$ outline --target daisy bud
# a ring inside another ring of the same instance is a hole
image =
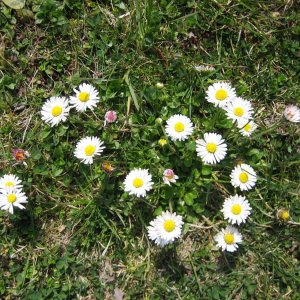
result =
[[[284,112],[284,115],[287,120],[295,123],[299,123],[300,121],[300,110],[297,106],[293,105],[288,105],[290,106],[287,106]]]
[[[115,111],[107,111],[105,115],[105,121],[109,123],[112,123],[116,121],[117,117],[117,115]]]
[[[161,118],[157,118],[155,121],[157,125],[158,123],[158,125],[162,124],[162,119]]]
[[[164,146],[167,144],[167,140],[165,139],[160,139],[158,142],[159,145],[163,147]]]
[[[156,84],[156,88],[161,89],[164,87],[164,84],[160,82],[157,82]]]
[[[109,174],[113,172],[115,169],[112,165],[111,163],[107,162],[103,162],[102,165],[102,170],[107,173]]]
[[[290,217],[289,212],[287,209],[282,208],[278,210],[277,213],[277,218],[281,221],[286,222],[288,221]]]
[[[19,161],[23,161],[24,160],[28,157],[30,157],[30,156],[29,152],[22,149],[16,148],[18,149],[13,149],[12,154],[15,160]]]
[[[175,172],[171,169],[166,169],[163,174],[163,179],[164,183],[170,186],[171,184],[169,183],[175,183],[178,178],[178,176],[173,173]]]

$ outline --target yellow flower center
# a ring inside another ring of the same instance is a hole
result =
[[[166,220],[164,223],[164,229],[168,232],[172,232],[175,228],[175,222],[173,220],[169,219],[170,220]]]
[[[216,91],[215,98],[220,101],[221,101],[225,100],[228,96],[228,95],[227,91],[223,89],[220,89]]]
[[[281,216],[284,221],[288,220],[289,218],[289,212],[288,211],[284,211]]]
[[[143,180],[140,178],[136,178],[133,180],[133,184],[135,188],[139,188],[143,186]]]
[[[248,174],[244,172],[242,172],[239,176],[239,180],[243,183],[249,182],[248,181]]]
[[[7,197],[7,201],[10,203],[14,203],[15,202],[17,198],[15,194],[9,194]]]
[[[8,187],[13,187],[14,185],[14,183],[10,181],[9,181],[5,183],[5,186]]]
[[[96,149],[96,147],[92,145],[90,145],[86,147],[85,150],[85,155],[88,156],[92,156],[94,153]]]
[[[184,131],[185,127],[183,123],[181,122],[177,122],[174,126],[174,128],[176,132],[180,132]]]
[[[216,144],[214,143],[207,143],[206,147],[207,151],[211,153],[215,153],[216,151]]]
[[[55,117],[59,116],[62,112],[62,107],[60,106],[56,106],[52,108],[52,115]]]
[[[230,244],[234,243],[234,238],[233,234],[229,233],[228,233],[224,235],[224,241],[227,243],[225,244]]]
[[[234,204],[231,209],[231,212],[235,215],[239,215],[241,213],[242,209],[241,205],[239,204]]]
[[[236,107],[234,110],[234,114],[239,117],[242,117],[244,113],[244,112],[243,108],[239,107]]]
[[[89,93],[84,92],[80,92],[79,96],[79,100],[82,102],[87,102],[88,101],[90,97]]]
[[[249,132],[251,130],[251,126],[248,122],[248,124],[244,126],[244,130],[247,132]]]

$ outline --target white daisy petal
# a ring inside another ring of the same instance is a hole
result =
[[[83,138],[77,143],[76,148],[74,152],[75,157],[76,157],[81,160],[84,164],[92,164],[93,162],[93,158],[96,156],[100,155],[105,147],[100,139],[96,137],[86,137],[84,138]]]
[[[227,146],[224,140],[221,135],[214,133],[204,133],[204,138],[200,140],[196,140],[196,148],[197,156],[201,157],[202,160],[204,164],[214,164],[219,162],[225,158],[227,151]]]
[[[246,220],[251,213],[251,207],[249,203],[244,196],[234,195],[236,196],[230,196],[229,198],[225,199],[222,210],[225,219],[229,219],[228,220],[231,224],[235,224],[239,225],[246,222]]]
[[[221,230],[214,238],[216,242],[218,247],[219,247],[224,251],[233,252],[237,250],[238,248],[238,243],[242,243],[242,236],[239,232],[238,229],[232,226],[227,226],[226,228]]]
[[[291,122],[298,123],[300,122],[300,110],[297,106],[293,105],[288,105],[285,110],[284,113],[285,118],[289,121]]]
[[[242,191],[244,190],[248,190],[252,189],[255,185],[257,180],[257,176],[256,173],[252,167],[246,164],[240,164],[235,167],[232,171],[230,176],[231,178],[231,184],[235,187],[239,187]]]
[[[82,112],[87,111],[85,110],[89,109],[93,110],[96,107],[99,100],[98,92],[92,85],[84,83],[82,83],[78,88],[78,90],[74,88],[75,96],[70,96],[70,103],[72,108],[74,107],[77,111]]]
[[[165,129],[168,136],[174,141],[183,141],[187,139],[193,132],[193,124],[189,118],[183,115],[178,115],[176,114],[168,119],[166,123],[167,123],[166,127]]]
[[[157,218],[150,222],[150,226],[147,227],[148,233],[149,238],[154,241],[156,245],[162,247],[175,241],[180,236],[182,231],[182,227],[184,223],[181,216],[177,215],[168,211],[161,213],[163,214],[157,217]]]
[[[20,204],[23,203],[27,203],[27,199],[26,195],[19,189],[10,186],[6,188],[1,190],[0,197],[0,206],[2,210],[7,210],[10,212],[9,213],[13,214],[14,210],[13,211],[13,206],[21,207],[24,208],[24,206]]]
[[[149,174],[147,169],[142,169],[138,168],[131,171],[130,172],[126,177],[124,181],[125,189],[126,192],[129,192],[130,195],[135,195],[138,197],[145,197],[147,192],[151,190],[153,185],[152,178],[151,174]]]
[[[224,108],[229,102],[233,101],[236,96],[236,93],[234,88],[232,88],[230,84],[225,82],[217,82],[208,87],[208,89],[206,92],[206,100],[211,103],[218,107]]]
[[[67,98],[63,97],[51,97],[50,99],[45,102],[43,106],[41,111],[42,119],[43,120],[47,123],[49,123],[51,127],[55,126],[61,122],[67,121],[66,120],[69,113],[69,106]]]
[[[234,121],[237,121],[241,123],[246,123],[251,119],[253,118],[252,113],[253,115],[253,109],[251,104],[250,101],[242,99],[241,97],[236,97],[233,102],[229,102],[225,109],[226,110],[226,114],[228,118]]]

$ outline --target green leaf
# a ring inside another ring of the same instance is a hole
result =
[[[129,80],[129,74],[128,72],[124,75],[124,79],[129,88],[130,93],[132,98],[134,102],[134,104],[137,110],[139,111],[139,106],[137,98],[134,90]]]
[[[14,9],[22,9],[25,5],[25,0],[2,0],[4,4],[5,4],[11,8]]]

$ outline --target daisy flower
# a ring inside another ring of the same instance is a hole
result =
[[[41,113],[42,117],[42,121],[43,120],[51,125],[51,127],[56,126],[58,123],[66,121],[70,109],[68,100],[64,97],[50,97],[50,99],[46,101],[42,107]]]
[[[238,248],[238,243],[242,243],[242,236],[239,232],[238,229],[232,226],[227,226],[226,228],[221,230],[214,238],[217,243],[217,246],[221,248],[223,252],[224,251],[233,252],[237,250]]]
[[[253,188],[255,186],[257,178],[256,172],[254,170],[251,166],[242,163],[242,164],[236,166],[232,171],[230,175],[231,179],[231,184],[235,187],[239,187],[242,191],[245,190],[249,190]]]
[[[204,135],[204,139],[196,140],[196,146],[197,156],[201,157],[202,161],[206,164],[213,164],[219,162],[225,158],[227,151],[227,146],[224,140],[221,135],[214,133],[205,133]]]
[[[171,243],[181,235],[182,227],[184,223],[181,216],[177,215],[168,211],[162,212],[161,216],[158,216],[157,218],[150,222],[150,226],[147,227],[148,233],[149,238],[155,242],[155,244],[161,247]]]
[[[163,174],[163,179],[164,183],[170,186],[172,184],[170,183],[175,183],[176,181],[179,177],[176,175],[175,175],[173,170],[171,169],[166,169]]]
[[[138,168],[131,171],[130,172],[126,177],[124,183],[126,192],[129,192],[130,195],[135,195],[138,197],[145,197],[147,192],[151,190],[153,185],[152,178],[151,174],[149,174],[147,169],[142,169]]]
[[[21,180],[15,175],[10,174],[6,174],[0,178],[0,190],[3,189],[10,188],[8,187],[20,189],[22,188]]]
[[[176,140],[182,141],[187,139],[189,135],[191,135],[193,131],[193,125],[190,119],[187,117],[183,115],[178,115],[176,114],[168,119],[166,123],[167,123],[166,128],[165,128],[167,135],[174,141],[178,141]]]
[[[285,110],[284,113],[285,118],[289,121],[293,122],[298,123],[300,122],[300,110],[297,106],[293,105],[288,105]]]
[[[89,84],[84,83],[80,85],[79,84],[78,90],[74,88],[75,96],[70,96],[70,104],[74,107],[75,107],[77,111],[82,112],[87,111],[85,110],[89,109],[93,110],[99,101],[98,91],[91,85]]]
[[[9,213],[13,214],[13,207],[15,206],[21,208],[19,209],[24,209],[25,207],[21,204],[23,203],[27,203],[27,198],[23,192],[19,189],[11,187],[8,187],[8,188],[1,190],[0,197],[0,208],[3,210],[7,210],[10,212]]]
[[[253,109],[251,104],[250,101],[242,99],[241,97],[237,97],[233,102],[228,103],[227,107],[225,108],[228,118],[234,121],[237,121],[243,123],[247,123],[251,118],[252,120]]]
[[[240,131],[243,136],[245,136],[249,137],[256,128],[258,127],[257,124],[252,121],[249,121],[245,122],[238,122],[238,128],[240,128]]]
[[[209,86],[207,91],[206,92],[206,100],[211,103],[212,103],[217,107],[219,107],[224,108],[227,104],[235,99],[236,95],[235,89],[231,87],[232,86],[228,83],[224,82],[218,82]]]
[[[105,147],[106,146],[102,146],[103,142],[97,137],[86,137],[84,138],[83,138],[77,143],[76,148],[74,152],[75,157],[76,157],[81,160],[84,164],[92,164],[94,156],[100,155]]]
[[[246,199],[245,197],[237,195],[233,196],[228,197],[230,198],[225,199],[222,210],[225,219],[228,219],[229,223],[239,225],[246,222],[246,220],[251,213],[251,208],[249,203]]]

